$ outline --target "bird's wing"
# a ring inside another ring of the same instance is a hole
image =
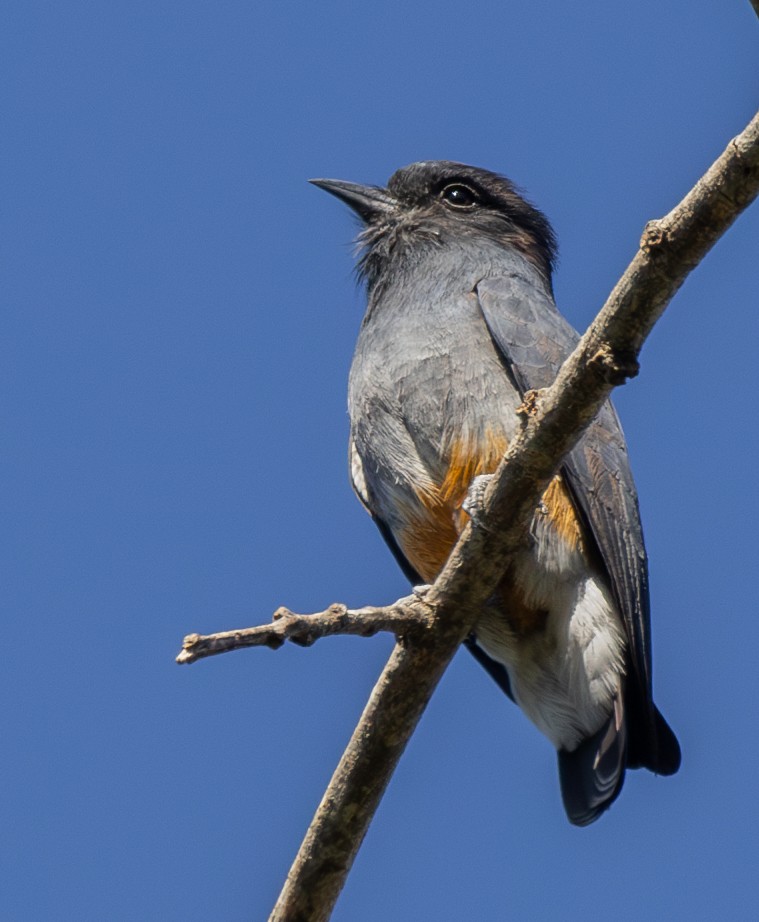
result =
[[[652,721],[651,688],[650,610],[647,565],[637,497],[621,426],[611,403],[606,402],[577,445],[565,459],[561,469],[580,513],[592,533],[610,579],[610,587],[623,618],[629,641],[630,663],[644,698],[647,722]],[[579,340],[578,334],[559,313],[553,301],[532,269],[521,261],[498,277],[485,278],[475,288],[485,321],[507,368],[520,392],[547,387],[552,383],[560,366]]]
[[[349,467],[351,483],[354,491],[365,509],[371,516],[401,569],[406,577],[412,585],[418,585],[423,582],[403,553],[390,528],[375,511],[376,503],[373,502],[362,462],[352,437],[349,442]]]

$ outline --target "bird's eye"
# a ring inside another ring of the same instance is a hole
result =
[[[475,205],[479,200],[477,194],[469,187],[459,183],[446,185],[440,193],[442,199],[448,204],[460,208],[469,208]]]

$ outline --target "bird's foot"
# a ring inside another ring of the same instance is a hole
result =
[[[475,477],[470,484],[466,497],[462,504],[462,508],[476,526],[478,524],[478,520],[481,516],[484,508],[484,499],[486,491],[493,478],[494,474],[483,474]]]

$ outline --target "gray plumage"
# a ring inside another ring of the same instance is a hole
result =
[[[421,162],[396,172],[385,189],[329,180],[313,181],[351,206],[364,222],[360,271],[367,284],[368,305],[355,352],[349,383],[351,473],[354,487],[411,580],[434,580],[467,516],[463,506],[474,476],[491,473],[519,426],[516,411],[526,390],[549,385],[578,336],[556,310],[550,284],[556,244],[549,223],[504,177],[460,163]],[[622,787],[625,767],[645,767],[664,775],[678,770],[680,755],[676,739],[652,702],[647,566],[637,500],[621,428],[611,404],[606,403],[547,491],[532,523],[533,544],[512,561],[509,575],[484,611],[468,644],[473,653],[558,749],[563,802],[572,823],[587,825],[612,803]]]

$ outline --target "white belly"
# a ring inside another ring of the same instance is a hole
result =
[[[620,694],[624,667],[625,635],[621,620],[609,591],[600,579],[590,572],[582,555],[568,551],[556,537],[544,534],[536,549],[526,553],[516,569],[515,578],[531,604],[548,612],[543,629],[520,636],[509,628],[507,613],[491,608],[484,613],[476,629],[477,641],[487,654],[507,667],[514,698],[535,725],[559,748],[571,751],[585,738],[599,729],[610,713],[614,697]]]

